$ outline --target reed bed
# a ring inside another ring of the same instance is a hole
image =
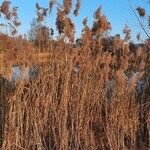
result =
[[[7,106],[7,111],[5,117],[3,145],[3,149],[84,149],[130,149],[136,149],[138,140],[137,135],[143,122],[140,122],[140,115],[143,111],[140,109],[144,103],[140,104],[139,100],[144,101],[141,99],[137,99],[136,94],[136,85],[137,79],[133,80],[129,85],[125,77],[124,79],[121,68],[114,73],[115,84],[113,88],[108,84],[111,80],[110,72],[112,71],[108,66],[110,65],[105,63],[102,69],[101,59],[108,57],[103,54],[100,58],[98,55],[97,59],[93,60],[84,56],[79,56],[80,52],[80,49],[71,52],[66,49],[58,57],[57,53],[52,55],[48,64],[40,66],[40,73],[38,77],[30,82],[22,81],[18,81],[15,92],[6,98]],[[84,59],[88,59],[89,61],[85,63]],[[59,57],[59,61],[54,58]],[[148,100],[145,104],[149,105]]]
[[[133,150],[137,149],[145,150],[149,148],[150,114],[149,116],[150,94],[149,87],[150,79],[150,62],[149,40],[141,46],[137,48],[133,48],[129,43],[131,30],[126,25],[124,30],[125,38],[121,39],[118,35],[111,37],[107,35],[107,31],[111,30],[111,26],[106,17],[101,11],[101,6],[97,9],[94,15],[93,28],[88,27],[87,18],[83,19],[83,29],[81,38],[74,42],[75,27],[69,16],[72,6],[72,1],[66,0],[62,6],[54,0],[50,2],[49,9],[41,7],[38,3],[36,4],[37,20],[41,23],[47,15],[48,10],[52,11],[52,7],[59,5],[58,10],[56,24],[57,29],[61,36],[56,40],[42,38],[46,34],[40,31],[40,43],[38,40],[30,41],[21,37],[13,37],[11,40],[8,36],[1,35],[3,42],[3,47],[5,54],[4,60],[5,72],[0,75],[0,148],[6,150],[8,149],[13,150]],[[11,81],[9,77],[9,71],[14,63],[14,60],[23,70],[24,63],[29,66],[36,65],[39,71],[37,77],[24,80]],[[77,17],[81,1],[77,0],[76,6],[73,14]],[[39,62],[31,56],[36,52],[41,58]],[[139,82],[143,84],[139,89]],[[137,73],[134,77],[132,74]]]

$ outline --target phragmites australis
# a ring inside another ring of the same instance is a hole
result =
[[[37,2],[36,5],[35,5],[37,10],[40,10],[41,8]]]
[[[72,6],[72,0],[65,0],[63,1],[64,7],[64,12],[67,16],[69,14]]]
[[[82,30],[82,37],[83,45],[87,47],[91,44],[92,40],[92,32],[88,26],[84,26],[86,27]]]
[[[131,29],[129,29],[129,28],[126,24],[123,30],[123,32],[125,35],[124,41],[126,42],[130,40],[131,38]]]
[[[92,33],[91,29],[87,26],[88,18],[86,18],[88,17],[84,18],[82,22],[84,26],[84,29],[82,31],[82,37],[83,45],[88,47],[90,44],[92,40]]]
[[[17,20],[19,19],[17,18],[13,20],[13,24],[17,27],[21,25],[21,22]]]
[[[36,3],[35,7],[36,6],[37,20],[39,22],[43,21],[47,15],[48,8],[39,7],[41,6],[37,3]]]
[[[88,17],[87,19],[87,17],[83,19],[83,25],[86,26],[87,26]]]
[[[140,7],[137,7],[136,10],[137,10],[140,17],[144,17],[145,15],[145,9]]]
[[[81,2],[81,0],[77,0],[76,6],[74,11],[74,15],[77,16],[78,16],[78,12],[80,8]]]
[[[13,21],[12,19],[13,24],[17,27],[21,25],[21,21],[20,23],[17,12],[18,8],[19,7],[13,7],[11,13],[12,18],[13,16]]]
[[[112,44],[115,50],[118,50],[122,48],[124,44],[123,40],[118,36],[115,36],[114,40],[113,38],[113,43]]]
[[[11,2],[9,1],[4,1],[1,6],[0,8],[0,12],[1,12],[5,15],[6,19],[9,19],[7,20],[11,19],[11,14],[9,8],[9,6]]]
[[[109,21],[108,23],[106,16],[105,15],[101,15],[101,5],[96,11],[94,14],[95,21],[94,21],[92,29],[93,35],[98,35],[102,34],[107,31],[110,30],[111,30],[111,25]]]
[[[101,11],[102,7],[100,6],[96,11],[94,15],[95,20],[98,20],[99,19],[101,15]]]
[[[65,36],[69,39],[69,42],[73,43],[74,41],[74,37],[75,27],[73,23],[70,18],[66,16],[65,19],[65,28],[64,32]]]
[[[136,143],[140,143],[142,139],[137,137],[137,135],[143,135],[140,137],[145,137],[141,130],[137,130],[146,123],[139,123],[141,116],[145,119],[142,111],[146,109],[138,109],[145,107],[148,101],[146,92],[141,92],[139,98],[136,93],[138,82],[131,78],[130,74],[134,75],[134,71],[139,72],[150,68],[148,65],[149,59],[148,51],[150,47],[150,42],[135,45],[127,42],[130,38],[130,30],[126,25],[124,31],[126,40],[122,40],[119,34],[115,36],[110,36],[106,33],[112,28],[106,17],[101,12],[101,6],[97,9],[94,15],[94,23],[92,28],[88,26],[88,18],[83,19],[83,27],[82,34],[75,44],[74,40],[75,26],[71,19],[70,8],[72,4],[65,1],[65,6],[58,3],[57,0],[49,0],[48,11],[52,9],[54,2],[57,10],[56,26],[59,36],[52,38],[49,34],[53,35],[53,29],[43,25],[46,22],[33,22],[29,40],[27,39],[7,36],[6,41],[0,32],[0,58],[1,52],[6,54],[3,62],[9,65],[17,64],[20,68],[21,72],[26,72],[30,75],[30,70],[35,74],[28,77],[27,81],[18,79],[14,93],[7,95],[6,99],[9,103],[6,106],[6,113],[1,117],[2,108],[0,105],[0,118],[4,118],[0,123],[4,125],[3,134],[0,125],[0,132],[2,136],[0,139],[0,147],[2,144],[2,149],[72,149],[76,147],[83,150],[90,149],[136,149]],[[41,21],[47,16],[47,9],[41,7],[37,2],[36,7],[37,13]],[[17,18],[16,8],[14,9],[12,19]],[[21,147],[16,147],[12,143],[16,143]],[[144,88],[147,86],[142,78]],[[9,70],[5,68],[7,74],[9,74]],[[15,33],[12,26],[12,34]],[[80,4],[80,0],[76,1]],[[79,14],[75,11],[75,15]]]
[[[64,23],[64,13],[61,9],[57,9],[57,14],[56,23],[56,27],[60,35],[61,34],[64,32],[65,21]]]
[[[50,0],[49,5],[50,12],[52,12],[52,9],[55,3],[55,0]]]
[[[18,7],[13,7],[12,10],[11,15],[13,16],[17,16],[17,13]]]
[[[12,36],[13,34],[14,36],[17,32],[16,28],[10,23],[8,23],[8,24],[10,28]]]
[[[66,15],[65,16],[65,12],[63,10],[59,9],[58,8],[57,13],[56,26],[59,34],[64,34],[63,37],[67,37],[71,43],[74,42],[74,31],[75,27],[73,23],[70,18]]]
[[[12,7],[12,9],[10,9],[10,6],[11,2],[9,1],[5,1],[1,4],[0,9],[0,15],[3,15],[4,17],[4,19],[8,20],[8,25],[10,28],[10,30],[13,35],[17,33],[16,27],[17,27],[21,24],[19,20],[17,12],[18,8],[19,7]]]
[[[111,25],[109,21],[108,23],[106,16],[102,15],[104,16],[100,16],[100,18],[96,21],[94,23],[92,29],[93,34],[101,34],[109,30],[111,30]]]

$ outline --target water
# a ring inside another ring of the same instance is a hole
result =
[[[18,66],[14,66],[12,69],[12,79],[13,81],[20,80],[29,80],[31,78],[36,78],[38,74],[39,70],[38,72],[38,67],[37,66],[33,66],[31,67],[27,66],[22,69]]]
[[[38,76],[39,70],[37,66],[33,66],[31,67],[27,66],[23,68],[25,69],[22,69],[18,66],[14,66],[12,69],[12,81],[22,80],[26,80],[28,81],[30,79],[34,79]],[[143,81],[139,80],[137,82],[137,90],[136,88],[137,93],[140,93],[138,94],[142,93],[143,89],[144,91],[144,86]],[[130,86],[130,82],[136,78],[137,78],[138,74],[139,74],[138,72],[136,73],[133,72],[130,78],[128,78],[124,73],[123,76],[125,78],[127,78],[129,86]],[[108,90],[111,89],[113,89],[115,85],[115,81],[110,81],[108,85]],[[74,68],[73,71],[78,72],[80,71],[76,68]]]

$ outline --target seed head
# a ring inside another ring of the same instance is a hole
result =
[[[135,10],[137,10],[140,17],[144,17],[145,15],[145,9],[140,7],[139,7]]]

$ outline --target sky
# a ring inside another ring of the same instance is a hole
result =
[[[80,36],[81,32],[83,28],[82,21],[85,17],[88,17],[88,23],[91,28],[93,21],[93,15],[96,9],[101,5],[102,5],[102,11],[104,15],[105,15],[112,26],[112,30],[110,33],[111,35],[120,34],[123,38],[122,31],[126,23],[132,30],[132,40],[134,41],[137,39],[135,38],[137,33],[141,32],[141,36],[144,40],[146,37],[143,31],[139,26],[139,24],[136,18],[130,8],[128,2],[129,0],[81,0],[81,7],[79,11],[79,16],[77,17],[72,16],[74,15],[70,15],[72,18],[76,26],[76,37]],[[31,25],[30,25],[33,19],[36,18],[35,5],[37,1],[41,6],[46,7],[48,7],[49,1],[50,0],[11,0],[13,6],[14,5],[19,7],[19,8],[18,12],[20,20],[22,24],[19,28],[19,32],[22,33],[27,33],[30,29]],[[150,0],[130,0],[133,6],[135,8],[138,6],[145,7],[147,12],[150,11],[150,4],[147,2]],[[45,21],[44,23],[51,27],[55,30],[56,8],[55,8]],[[76,0],[73,0],[73,9],[76,2]],[[141,20],[144,24],[146,23],[144,19]],[[63,0],[56,0],[61,3],[62,3]]]

